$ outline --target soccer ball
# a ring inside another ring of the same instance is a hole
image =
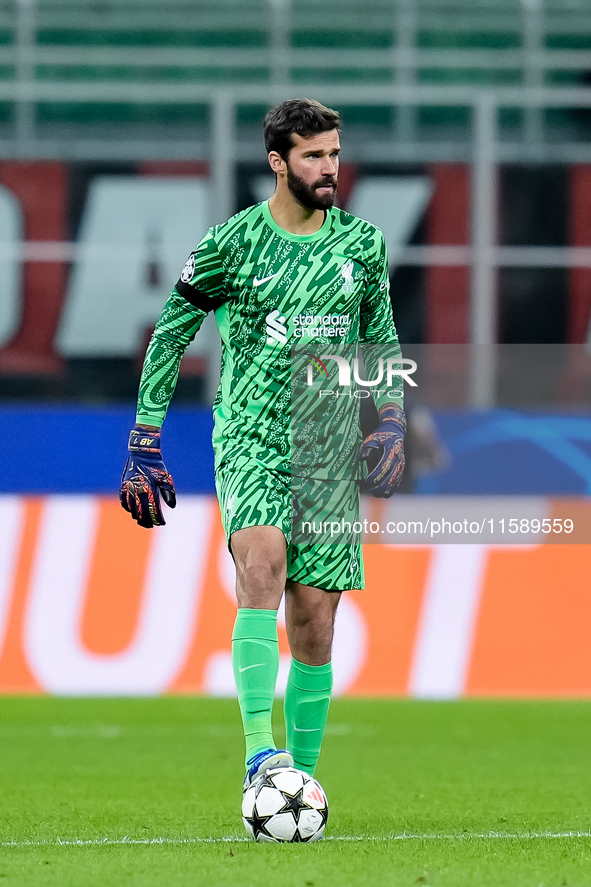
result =
[[[314,842],[322,837],[328,817],[328,804],[324,791],[318,782],[309,774],[294,768],[276,768],[267,771],[255,779],[244,794],[242,805],[242,816],[245,827],[250,837],[259,842]]]

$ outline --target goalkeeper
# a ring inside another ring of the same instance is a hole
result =
[[[355,343],[388,344],[399,352],[391,308],[386,251],[382,233],[375,226],[334,207],[338,175],[341,115],[312,100],[288,100],[268,113],[264,123],[265,144],[277,187],[270,200],[249,208],[208,231],[189,258],[161,314],[148,348],[141,377],[136,424],[130,436],[128,460],[121,484],[121,504],[142,527],[164,524],[159,494],[170,507],[175,505],[174,485],[161,457],[160,430],[176,384],[181,357],[209,311],[214,311],[222,342],[222,375],[214,407],[213,439],[217,490],[225,532],[236,567],[237,614],[232,639],[233,664],[246,744],[246,786],[267,768],[293,765],[312,774],[317,763],[327,718],[332,682],[331,654],[334,620],[341,592],[365,585],[360,545],[294,544],[292,533],[290,406],[291,345],[304,337],[316,346]],[[390,497],[399,482],[404,464],[402,445],[405,428],[401,384],[398,397],[379,397],[380,427],[362,443],[359,455],[367,464],[365,488],[378,496]],[[277,609],[285,593],[287,634],[293,658],[285,695],[286,749],[276,749],[271,727],[271,712],[278,668]]]

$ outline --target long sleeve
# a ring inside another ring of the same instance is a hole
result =
[[[211,228],[206,234],[189,257],[174,288],[165,304],[150,341],[144,362],[139,389],[136,422],[160,427],[164,420],[177,383],[181,359],[186,349],[201,326],[208,312],[216,309],[224,298],[224,270],[215,239],[216,228]]]
[[[386,245],[382,234],[378,241],[376,255],[370,267],[366,291],[361,304],[360,331],[360,338],[364,360],[369,378],[379,378],[379,358],[383,360],[383,380],[374,390],[374,399],[378,409],[389,403],[395,403],[402,407],[404,398],[403,381],[401,376],[394,376],[391,385],[387,385],[387,358],[401,358],[401,351],[392,313]]]
[[[201,326],[207,313],[194,306],[174,289],[171,293],[157,322],[147,350],[143,366],[139,390],[136,419],[137,423],[160,427],[164,420],[177,383],[181,359],[186,349]]]

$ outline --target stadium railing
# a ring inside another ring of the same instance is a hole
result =
[[[192,137],[199,132],[204,110],[178,108],[173,92],[196,84],[210,87],[248,83],[307,90],[319,83],[412,86],[430,84],[539,87],[545,85],[582,83],[591,69],[591,9],[584,0],[479,0],[327,0],[322,5],[310,0],[203,0],[190,4],[158,0],[18,0],[0,4],[0,82],[14,89],[3,94],[0,110],[0,156],[10,150],[30,157],[40,136],[52,139],[55,151],[85,154],[92,122],[116,126],[129,141],[138,135],[121,124],[138,124],[149,138],[165,122],[194,122]],[[410,102],[396,109],[393,136],[402,143],[414,140],[425,123]],[[533,106],[524,113],[521,124],[527,144],[543,139],[544,116]],[[457,117],[441,108],[433,123],[457,123]],[[157,96],[165,85],[171,87],[166,115]]]
[[[499,162],[591,163],[591,89],[585,87],[591,66],[591,6],[583,0],[549,0],[546,4],[505,0],[492,2],[417,0],[330,0],[320,5],[310,0],[221,0],[195,3],[83,0],[21,0],[0,4],[0,157],[112,160],[208,159],[214,192],[215,222],[228,217],[234,209],[236,162],[261,160],[260,117],[266,106],[298,92],[314,96],[343,110],[347,121],[347,153],[350,160],[370,162],[468,162],[473,169],[471,246],[408,247],[401,257],[402,264],[470,264],[472,276],[471,341],[479,346],[494,341],[494,279],[498,266],[560,267],[591,266],[589,248],[499,247],[496,243],[496,172]],[[46,261],[47,250],[62,251],[64,261],[71,261],[76,245],[27,242],[24,249],[27,261]],[[491,371],[482,360],[475,364],[473,403],[488,403]]]

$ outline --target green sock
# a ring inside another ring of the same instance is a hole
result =
[[[284,701],[287,747],[294,757],[294,766],[312,775],[319,756],[327,720],[332,686],[332,662],[319,666],[311,666],[292,659]]]
[[[246,762],[259,751],[270,747],[275,748],[272,732],[271,718],[279,661],[279,654],[277,630],[277,612],[273,610],[240,608],[237,613],[232,639],[232,659],[239,704],[243,722],[246,746]]]

